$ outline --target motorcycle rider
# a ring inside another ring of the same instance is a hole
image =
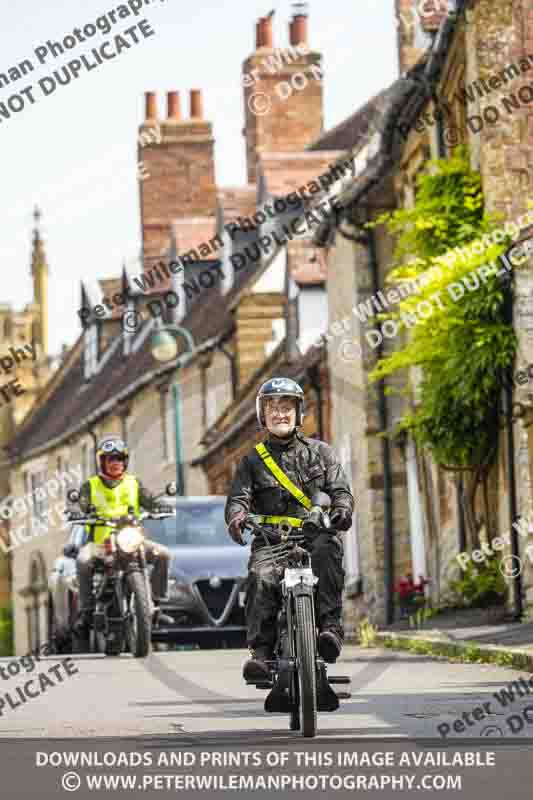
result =
[[[335,663],[343,644],[343,631],[341,619],[344,578],[342,538],[337,533],[351,528],[354,501],[343,469],[331,447],[322,441],[305,437],[298,432],[304,417],[304,392],[296,382],[288,378],[272,378],[261,386],[256,399],[256,413],[260,426],[267,429],[267,438],[244,457],[238,466],[226,504],[225,517],[230,536],[239,544],[245,544],[242,535],[244,518],[248,512],[263,515],[262,526],[275,529],[281,518],[287,518],[292,527],[300,527],[313,494],[320,490],[331,496],[331,531],[319,531],[306,537],[306,546],[310,550],[313,571],[319,579],[317,597],[317,619],[320,630],[318,651],[327,663]],[[246,603],[247,641],[252,657],[244,664],[243,675],[246,680],[260,680],[268,677],[269,671],[265,662],[272,659],[276,638],[276,618],[281,605],[280,578],[269,568],[260,568],[256,562],[256,553],[265,543],[255,536],[248,566],[249,571]]]
[[[91,505],[95,507],[97,516],[112,518],[127,514],[129,507],[133,507],[135,515],[139,515],[141,506],[148,511],[156,510],[159,506],[156,500],[142,485],[136,477],[126,472],[129,459],[129,451],[127,446],[118,436],[105,436],[97,446],[97,460],[99,472],[84,483],[80,489],[79,506],[86,515]],[[75,627],[76,633],[83,636],[87,634],[93,613],[92,577],[95,563],[100,547],[111,532],[111,528],[104,526],[87,526],[86,542],[77,555],[77,566],[80,594],[80,617]],[[152,595],[156,606],[167,598],[169,551],[164,546],[145,538],[144,545],[148,563],[154,563],[152,578]],[[156,608],[155,624],[170,624],[174,621]]]

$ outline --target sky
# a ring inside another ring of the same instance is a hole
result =
[[[144,91],[158,91],[163,116],[165,91],[180,90],[182,115],[188,114],[188,90],[202,88],[205,118],[213,122],[217,185],[245,184],[244,107],[241,79],[242,63],[255,48],[255,22],[274,8],[274,46],[288,46],[288,26],[294,4],[286,0],[230,0],[222,4],[217,0],[151,0],[136,17],[121,18],[108,34],[100,33],[56,58],[44,53],[47,41],[62,41],[64,37],[121,5],[120,0],[33,0],[11,5],[5,13],[0,52],[0,75],[28,58],[36,69],[0,89],[0,107],[16,94],[24,99],[24,107],[5,120],[0,114],[0,206],[2,213],[0,244],[0,303],[9,303],[19,310],[32,299],[30,264],[34,205],[42,210],[41,225],[49,267],[50,353],[58,353],[63,343],[72,344],[79,335],[80,282],[117,276],[124,261],[135,257],[141,248],[137,159],[138,127],[144,116]],[[337,125],[398,76],[394,0],[312,0],[308,3],[310,47],[323,53],[325,129]],[[137,27],[138,43],[91,71],[82,70],[76,80],[45,96],[37,81],[145,18],[155,34],[145,39]],[[34,102],[20,92],[29,85]],[[45,63],[40,64],[35,52],[38,47]]]

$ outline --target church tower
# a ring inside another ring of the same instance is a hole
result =
[[[39,225],[41,216],[40,210],[36,207],[34,211],[34,218],[35,224],[33,232],[33,244],[31,266],[31,270],[33,282],[33,304],[36,308],[32,328],[32,339],[39,344],[40,355],[46,356],[48,352],[48,267]]]

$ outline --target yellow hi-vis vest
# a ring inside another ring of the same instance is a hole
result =
[[[136,516],[140,515],[139,494],[139,487],[137,478],[126,473],[119,484],[113,488],[107,487],[98,475],[89,479],[90,489],[90,501],[95,507],[97,516],[108,518],[118,517],[127,514],[129,506],[133,507]],[[113,529],[106,526],[93,526],[91,535],[91,526],[86,526],[90,539],[96,544],[101,544],[109,536]]]

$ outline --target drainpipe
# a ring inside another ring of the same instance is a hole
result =
[[[318,367],[316,365],[307,369],[307,374],[309,378],[311,386],[315,394],[317,409],[317,417],[318,437],[320,440],[324,440],[324,425],[322,399],[322,391]]]
[[[223,346],[219,345],[218,349],[229,359],[230,363],[231,376],[232,394],[232,399],[235,399],[237,392],[237,371],[236,358],[234,354],[230,352],[227,352]]]
[[[95,468],[95,472],[98,473],[99,471],[99,466],[97,460],[97,450],[98,442],[97,437],[92,426],[88,426],[88,434],[92,437],[93,441],[93,455]]]
[[[458,542],[459,552],[464,552],[467,550],[466,527],[464,508],[464,485],[463,476],[460,474],[456,486],[456,495],[458,519]]]
[[[517,510],[517,498],[515,468],[515,456],[513,422],[513,379],[505,381],[503,390],[505,403],[506,431],[507,445],[507,464],[509,495],[509,517],[511,536],[511,553],[514,558],[519,558],[519,549],[518,532],[515,526],[518,517]],[[512,578],[514,586],[514,620],[519,621],[523,613],[522,592],[522,584],[521,569],[518,574]],[[505,291],[504,316],[507,324],[513,325],[513,270],[509,273],[508,284]]]
[[[387,436],[381,436],[381,444],[383,468],[384,492],[384,571],[385,615],[387,626],[394,621],[394,540],[392,474],[390,441]],[[346,232],[338,225],[337,230],[344,238],[357,243],[366,245],[368,254],[372,281],[372,292],[375,297],[380,289],[375,235],[372,229],[366,233],[354,236]],[[383,379],[377,383],[378,405],[378,416],[380,432],[385,433],[388,428],[388,418],[385,394],[385,385]],[[381,340],[377,348],[378,359],[383,358],[383,344]]]
[[[390,442],[387,436],[381,436],[382,450],[384,489],[384,579],[386,624],[391,624],[394,619],[394,553],[393,530],[393,502],[391,456]],[[375,235],[373,228],[368,234],[368,250],[372,281],[372,292],[375,297],[380,290]],[[380,432],[385,433],[388,428],[388,420],[384,379],[378,382],[378,413]],[[383,358],[383,339],[378,346],[378,359]]]
[[[435,114],[437,141],[437,158],[441,159],[446,157],[446,149],[444,135],[444,126],[441,114]],[[431,97],[436,110],[440,107],[436,92],[433,90]]]

